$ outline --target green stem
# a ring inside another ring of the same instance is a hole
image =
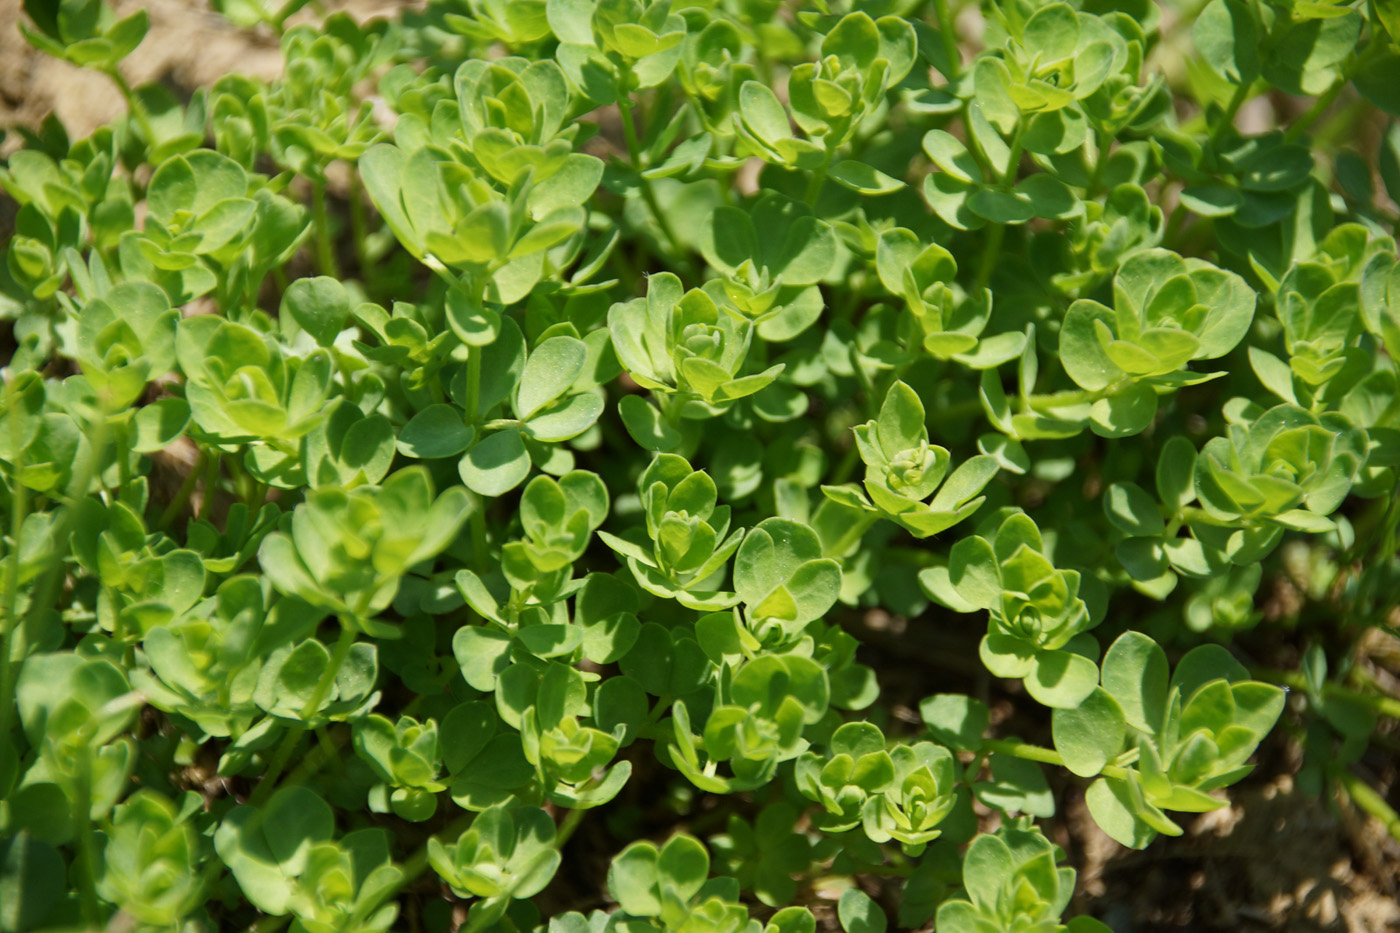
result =
[[[79,893],[82,915],[88,927],[93,930],[99,925],[100,917],[99,901],[96,891],[96,869],[95,842],[91,818],[91,784],[92,752],[90,748],[85,748],[79,753],[80,769],[76,789],[75,814],[78,824],[79,857],[81,864]]]
[[[1112,394],[1119,386],[1115,384],[1100,390],[1069,390],[1026,397],[1027,405],[1033,410],[1041,412],[1078,405],[1093,403]]]
[[[1163,244],[1168,245],[1172,244],[1187,216],[1187,211],[1184,204],[1178,202],[1169,217],[1162,239]]]
[[[1307,111],[1290,125],[1285,134],[1285,142],[1297,142],[1317,120],[1330,109],[1340,95],[1350,84],[1353,76],[1389,44],[1373,36],[1365,49],[1345,66],[1337,80],[1324,94],[1317,98]]]
[[[582,808],[570,809],[561,824],[556,837],[555,848],[561,851],[581,823],[586,810]]]
[[[130,471],[130,453],[129,426],[125,419],[118,419],[114,426],[114,449],[118,461],[119,481],[123,490],[128,488],[131,480]]]
[[[1243,103],[1248,99],[1251,85],[1247,83],[1237,86],[1226,108],[1225,112],[1212,130],[1209,138],[1212,146],[1216,146],[1227,129],[1233,128],[1234,121]]]
[[[1325,682],[1322,687],[1323,698],[1334,698],[1363,706],[1381,716],[1400,720],[1400,699],[1357,692],[1332,682]],[[1299,690],[1307,690],[1307,681],[1302,673],[1269,669],[1255,669],[1250,673],[1261,680]]]
[[[122,75],[115,64],[102,69],[116,85],[136,121],[140,127],[145,138],[148,149],[154,148],[157,144],[156,133],[144,106],[131,87]]]
[[[1353,802],[1373,818],[1379,821],[1393,839],[1400,841],[1400,815],[1386,801],[1381,795],[1347,768],[1340,768],[1337,775],[1339,783]]]
[[[198,515],[199,520],[208,520],[212,513],[217,490],[221,452],[216,448],[211,448],[205,465],[204,482],[204,495]]]
[[[1102,178],[1111,149],[1112,136],[1097,128],[1094,132],[1097,152],[1094,169],[1090,181],[1087,193],[1092,198],[1098,191],[1102,183]]]
[[[277,784],[277,780],[308,728],[306,722],[300,722],[288,731],[275,753],[267,771],[248,802],[256,807],[269,797]],[[308,715],[316,715],[330,690],[355,640],[355,630],[341,621],[342,628],[330,661],[313,691],[304,709]]]
[[[1065,767],[1065,763],[1061,755],[1057,751],[1025,743],[1003,740],[988,739],[983,741],[981,752],[986,753],[994,753],[1008,755],[1018,758],[1061,767]],[[1118,780],[1125,780],[1128,773],[1127,769],[1113,765],[1105,765],[1099,773],[1105,777]]]
[[[978,270],[973,294],[978,295],[987,287],[999,257],[1004,238],[1006,224],[994,224],[985,243]],[[1010,146],[1009,156],[1001,178],[1002,187],[1010,188],[1015,181],[1023,149],[1024,124],[1018,120]]]
[[[362,277],[369,277],[370,261],[368,242],[368,230],[365,211],[363,185],[358,171],[351,171],[350,176],[350,184],[348,198],[350,222],[356,257]]]
[[[956,80],[960,76],[961,70],[961,58],[957,43],[955,20],[950,11],[947,0],[934,0],[935,16],[940,33],[949,70],[947,76],[950,81]]]
[[[160,515],[157,524],[158,529],[162,531],[168,531],[175,519],[186,507],[201,476],[201,470],[196,466],[192,466],[175,495]]]
[[[5,616],[0,622],[0,748],[5,748],[11,725],[14,701],[14,673],[11,657],[11,635],[17,626],[18,606],[18,591],[21,559],[20,540],[27,502],[25,490],[21,478],[24,451],[20,419],[12,409],[18,404],[13,376],[6,384],[7,407],[10,411],[10,444],[14,454],[11,469],[11,508],[10,547],[5,566]]]
[[[822,163],[813,173],[809,179],[805,194],[805,201],[810,205],[815,205],[828,173],[835,154],[834,150],[828,149],[825,157]]]
[[[643,169],[641,147],[632,109],[633,104],[630,98],[624,97],[619,100],[618,109],[622,124],[631,167],[639,175],[639,183],[643,198],[650,212],[656,220],[670,250],[678,256],[684,255],[680,240],[672,229],[657,200],[650,180],[640,175]]]
[[[329,223],[329,217],[326,201],[326,184],[324,178],[312,178],[312,195],[313,217],[316,230],[316,238],[318,266],[322,275],[338,279],[339,277],[335,259]]]
[[[1340,94],[1350,84],[1349,79],[1341,77],[1322,95],[1316,99],[1306,112],[1290,125],[1284,136],[1285,142],[1294,143],[1305,134],[1310,126],[1314,123],[1333,105]]]

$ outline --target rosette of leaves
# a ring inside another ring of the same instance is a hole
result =
[[[198,795],[186,794],[179,807],[156,791],[144,787],[115,808],[99,846],[101,872],[96,881],[98,895],[142,923],[157,926],[173,926],[193,914],[203,900],[205,883],[200,869],[207,845],[192,823],[194,815],[203,811]]]
[[[656,393],[660,411],[637,396],[625,396],[618,407],[631,436],[648,449],[669,449],[680,445],[680,419],[706,419],[722,413],[738,401],[770,385],[784,367],[780,364],[756,374],[742,374],[754,335],[754,325],[741,317],[721,310],[707,292],[701,289],[684,290],[679,278],[666,271],[649,277],[646,297],[612,305],[608,316],[609,332],[620,363],[636,383]]]
[[[258,553],[263,570],[279,591],[338,614],[345,625],[378,637],[394,637],[397,627],[373,618],[392,602],[402,576],[413,566],[434,557],[451,544],[471,511],[470,494],[461,487],[453,487],[434,498],[434,485],[426,468],[412,467],[393,472],[381,485],[346,491],[334,488],[316,489],[282,521],[279,531],[265,537]]]
[[[481,929],[499,920],[513,899],[531,898],[545,888],[559,868],[561,858],[557,847],[555,825],[546,812],[537,808],[502,805],[483,810],[453,843],[445,844],[434,835],[427,843],[428,863],[459,897],[484,899],[473,904],[468,917],[467,929]]]
[[[123,233],[119,250],[122,268],[134,278],[150,278],[163,288],[174,304],[183,304],[216,288],[219,273],[243,252],[255,226],[260,201],[251,195],[249,177],[241,165],[224,155],[201,149],[172,156],[159,164],[150,181],[146,196],[147,213],[143,231]]]
[[[94,67],[104,70],[112,69],[141,43],[149,27],[149,18],[146,10],[139,10],[118,20],[111,7],[102,0],[81,0],[57,4],[40,0],[24,0],[23,8],[35,27],[21,21],[20,28],[28,42],[42,52],[81,67]]]
[[[1087,393],[1082,400],[1094,403],[1088,414],[1092,430],[1106,437],[1122,437],[1143,431],[1157,414],[1158,394],[1209,380],[1223,374],[1197,374],[1186,368],[1192,360],[1220,358],[1233,349],[1246,334],[1253,319],[1256,295],[1240,277],[1198,259],[1185,259],[1168,250],[1152,249],[1133,254],[1121,265],[1114,279],[1114,309],[1089,299],[1076,300],[1067,313],[1059,340],[1060,358],[1067,374]]]
[[[737,933],[750,924],[747,909],[739,903],[739,886],[732,878],[709,878],[710,856],[703,843],[688,834],[677,834],[660,847],[646,841],[632,843],[614,858],[608,873],[607,887],[623,914],[645,924],[644,928],[665,930],[671,933]]]
[[[815,171],[818,184],[823,175],[861,193],[879,194],[897,190],[903,184],[853,159],[831,164],[839,148],[851,140],[863,119],[881,103],[887,90],[902,81],[914,65],[918,43],[912,24],[900,17],[886,16],[874,19],[859,10],[839,19],[822,39],[820,60],[794,66],[789,79],[789,107],[803,136],[795,135],[790,128],[788,113],[771,89],[757,81],[746,81],[739,90],[739,135],[760,158],[775,164]]]
[[[1004,518],[991,537],[968,536],[954,544],[947,568],[930,568],[920,573],[920,582],[933,598],[958,611],[986,610],[989,614],[988,632],[981,642],[980,657],[995,676],[1022,679],[1029,693],[1040,703],[1057,708],[1073,708],[1094,690],[1100,676],[1095,661],[1099,646],[1086,631],[1097,624],[1103,606],[1085,602],[1091,590],[1078,571],[1054,567],[1037,526],[1027,514],[1015,513]]]
[[[421,723],[405,715],[394,722],[381,715],[372,714],[354,722],[353,737],[355,751],[370,767],[378,781],[369,791],[370,808],[375,812],[392,812],[409,821],[422,822],[430,818],[436,810],[437,794],[446,789],[446,784],[440,781],[441,755],[437,725],[432,719]]]
[[[179,435],[188,419],[188,405],[177,399],[162,400],[149,416],[132,407],[150,382],[169,373],[175,367],[175,332],[180,313],[169,306],[168,297],[156,286],[147,282],[128,282],[113,286],[106,296],[88,301],[78,318],[76,356],[83,365],[83,376],[96,395],[101,409],[114,415],[121,413],[137,421],[139,446],[169,441]],[[166,423],[154,422],[159,431],[148,441],[142,433],[143,422],[155,415],[164,415]]]
[[[22,371],[22,363],[16,362],[21,371],[15,372],[0,394],[0,458],[8,467],[8,481],[17,487],[47,495],[66,494],[84,496],[98,477],[93,474],[116,465],[101,463],[87,438],[87,424],[104,420],[94,411],[72,413],[55,394],[48,393],[45,381],[37,371]],[[25,547],[26,555],[20,581],[24,584],[40,567],[32,561],[43,551]],[[52,515],[36,511],[24,517],[31,528],[52,522]],[[137,417],[135,443],[142,443],[149,435],[145,419]],[[44,540],[25,536],[22,540],[28,543]],[[137,522],[142,534],[145,527]]]
[[[121,796],[137,760],[134,739],[123,735],[142,701],[132,690],[124,672],[106,658],[84,657],[72,652],[33,653],[21,664],[15,686],[16,709],[28,746],[37,752],[37,765],[25,774],[25,786],[44,784],[57,787],[68,806],[56,825],[58,841],[67,842],[75,828],[67,814],[85,806],[94,819],[106,815]]]
[[[759,644],[774,649],[787,646],[801,636],[809,625],[825,614],[835,603],[840,593],[842,577],[840,563],[824,556],[820,538],[808,525],[791,519],[767,518],[747,532],[735,555],[733,575],[735,590],[744,607],[745,622]]]
[[[326,166],[336,159],[354,161],[383,136],[370,100],[355,101],[353,87],[373,70],[395,59],[402,33],[382,21],[371,21],[362,25],[343,13],[331,15],[320,25],[301,24],[283,32],[281,42],[282,54],[289,67],[268,98],[269,128],[269,150],[278,164],[311,177],[314,184],[323,185]]]
[[[1054,3],[1041,7],[1010,31],[1001,55],[980,55],[974,67],[975,99],[987,117],[1002,133],[1010,134],[1023,117],[1063,110],[1094,94],[1107,79],[1126,64],[1128,56],[1127,42],[1102,17],[1077,11],[1067,3]]]
[[[602,162],[584,155],[584,164],[561,159],[548,176],[528,166],[507,186],[474,164],[446,157],[442,145],[422,145],[409,151],[398,145],[380,144],[369,148],[357,163],[369,195],[402,245],[417,259],[446,273],[447,266],[461,271],[471,288],[469,317],[474,346],[491,342],[497,311],[481,304],[509,305],[526,297],[544,276],[547,251],[580,232],[586,218],[582,206],[593,193],[602,175]]]
[[[1287,363],[1262,348],[1251,346],[1249,352],[1251,366],[1265,387],[1287,402],[1297,404],[1328,391],[1328,385],[1349,363],[1355,365],[1369,356],[1355,345],[1363,330],[1360,283],[1339,276],[1331,266],[1319,262],[1295,263],[1279,282],[1275,295],[1275,314],[1282,324]]]
[[[878,796],[867,799],[862,809],[862,824],[866,834],[873,842],[882,843],[893,840],[900,842],[905,853],[911,856],[921,855],[927,843],[943,834],[938,827],[957,803],[955,791],[956,765],[949,749],[930,742],[918,742],[907,745],[898,745],[889,752],[894,771],[890,781]]]
[[[741,665],[727,684],[722,679],[716,700],[698,739],[691,731],[688,707],[679,699],[672,707],[674,739],[664,746],[663,756],[700,789],[720,793],[759,787],[771,780],[781,762],[797,758],[809,745],[802,735],[805,727],[819,721],[829,708],[829,685],[825,671],[811,659],[793,655],[763,655]],[[733,777],[718,775],[718,765],[727,761]]]
[[[245,805],[230,810],[214,832],[214,848],[248,899],[258,909],[275,916],[294,915],[291,929],[308,933],[382,933],[391,927],[398,914],[398,904],[386,901],[400,888],[404,872],[390,861],[387,832],[378,828],[356,830],[335,841],[335,813],[325,800],[304,786],[281,788],[260,807]]]
[[[839,727],[830,740],[830,757],[825,760],[808,751],[799,758],[795,772],[799,790],[805,796],[821,804],[825,812],[815,816],[815,824],[825,832],[844,832],[860,824],[872,842],[899,841],[912,856],[921,853],[926,844],[942,834],[937,827],[954,807],[955,767],[950,751],[931,742],[899,744],[886,751],[886,740],[877,726],[856,721]]]
[[[644,3],[639,0],[549,0],[546,6],[547,22],[560,43],[556,58],[573,85],[582,91],[595,105],[605,105],[636,90],[654,87],[669,78],[680,59],[682,43],[687,35],[686,19],[672,9],[669,0]]]
[[[640,587],[655,595],[676,600],[688,608],[711,611],[731,607],[741,600],[738,594],[711,588],[722,584],[716,579],[743,540],[743,529],[729,531],[730,508],[716,503],[718,495],[714,481],[705,471],[694,471],[685,459],[675,454],[658,454],[637,482],[646,526],[624,538],[599,530],[600,539],[625,559]]]
[[[5,251],[5,268],[9,276],[37,300],[46,301],[58,294],[68,272],[67,251],[82,246],[84,235],[82,214],[77,207],[64,203],[58,207],[58,218],[50,219],[16,183],[16,169],[12,167],[5,175],[0,175],[7,191],[22,202],[14,223],[14,233],[10,238]],[[44,321],[44,327],[32,339],[46,343],[49,339],[47,315],[31,316],[30,321]]]
[[[613,762],[628,730],[625,723],[617,723],[610,733],[581,723],[576,715],[559,715],[551,721],[548,706],[542,705],[527,711],[522,720],[522,744],[527,760],[536,767],[537,775],[548,799],[555,804],[573,809],[585,809],[600,806],[612,800],[621,790],[631,776],[631,761]]]
[[[1161,596],[1173,589],[1178,575],[1205,579],[1225,572],[1230,564],[1245,566],[1256,563],[1273,551],[1287,530],[1324,534],[1337,526],[1330,516],[1361,479],[1370,454],[1367,434],[1338,412],[1314,413],[1295,405],[1282,404],[1266,411],[1236,405],[1237,417],[1248,418],[1248,423],[1230,423],[1225,437],[1212,438],[1199,454],[1186,438],[1173,438],[1163,447],[1156,469],[1157,500],[1135,483],[1115,483],[1103,500],[1107,517],[1126,538],[1117,547],[1118,560],[1140,590]],[[1191,536],[1177,535],[1184,526]]]
[[[1225,550],[1235,563],[1251,563],[1272,548],[1283,528],[1320,533],[1336,526],[1329,517],[1345,499],[1367,459],[1368,442],[1365,434],[1340,413],[1315,414],[1296,405],[1282,404],[1258,414],[1248,426],[1238,423],[1229,424],[1227,436],[1208,440],[1195,461],[1195,490],[1205,514],[1218,522],[1264,531],[1264,541],[1232,543]]]
[[[493,589],[514,585],[491,574],[481,578],[460,571],[456,581],[468,602],[495,625],[460,627],[452,639],[453,651],[465,681],[473,688],[488,693],[496,690],[501,676],[539,680],[539,664],[529,662],[583,657],[599,664],[610,664],[626,658],[642,632],[635,615],[639,602],[635,588],[610,574],[592,574],[579,580],[567,579],[550,592],[534,591],[540,603],[521,606],[513,589],[509,599],[499,599]],[[511,703],[519,716],[534,699],[533,686],[529,697]],[[564,599],[576,597],[571,620]],[[526,662],[515,674],[505,675],[515,662]],[[555,673],[573,668],[555,664],[547,669]],[[564,709],[557,716],[579,713],[581,709]]]
[[[876,725],[866,722],[845,723],[833,733],[829,744],[828,757],[824,758],[811,751],[806,752],[797,760],[794,773],[799,791],[806,797],[820,804],[824,811],[813,815],[813,825],[825,832],[845,832],[860,824],[866,801],[877,795],[893,778],[894,768],[883,734]]]
[[[881,233],[876,250],[876,269],[882,285],[893,295],[902,299],[918,324],[924,351],[940,360],[951,359],[975,369],[991,368],[1021,356],[1027,337],[1022,333],[1004,333],[983,339],[981,335],[990,319],[992,299],[990,291],[984,289],[981,295],[958,297],[951,287],[957,271],[957,265],[951,254],[936,243],[922,244],[914,233],[906,228],[896,227]]]
[[[491,61],[471,60],[463,63],[454,76],[461,136],[477,165],[502,185],[510,185],[528,169],[543,179],[560,172],[593,176],[601,169],[596,158],[572,151],[581,124],[565,122],[570,110],[570,91],[564,75],[556,63],[547,59],[534,62],[516,56]]]
[[[447,390],[451,402],[426,403],[403,427],[396,442],[399,452],[421,460],[456,458],[458,474],[469,489],[483,496],[497,497],[520,485],[536,464],[558,475],[570,470],[573,458],[558,443],[578,436],[594,425],[605,407],[599,386],[617,373],[608,363],[606,331],[593,331],[583,340],[569,323],[548,330],[530,350],[518,325],[511,318],[497,319],[488,338],[479,341],[464,321],[460,289],[448,294],[447,318],[456,335],[471,346],[469,362],[446,376]]]
[[[857,448],[866,468],[863,490],[853,484],[821,487],[824,494],[835,502],[892,520],[919,538],[928,537],[952,527],[975,512],[986,498],[978,495],[999,470],[997,458],[985,454],[968,459],[949,475],[950,455],[945,448],[930,444],[923,402],[910,386],[898,380],[887,392],[877,419],[854,429]]]
[[[204,734],[212,736],[238,735],[247,729],[257,714],[256,689],[264,658],[287,641],[307,634],[324,614],[295,599],[278,600],[270,611],[266,608],[263,591],[255,576],[235,576],[221,583],[215,594],[168,623],[157,625],[146,632],[142,646],[150,669],[133,671],[133,682],[153,706],[190,721]]]
[[[74,507],[78,525],[73,534],[72,551],[80,566],[103,579],[108,590],[97,608],[97,623],[120,639],[141,636],[154,626],[167,623],[193,606],[201,597],[206,577],[200,556],[188,549],[172,548],[168,539],[160,534],[148,534],[138,509],[119,500],[104,508],[96,499],[83,499]]]
[[[755,325],[762,340],[789,341],[803,332],[819,317],[824,303],[817,283],[829,277],[840,261],[835,230],[827,221],[815,216],[810,205],[766,190],[745,208],[722,205],[706,218],[697,244],[707,263],[723,275],[705,284],[704,289],[720,307]]]
[[[520,731],[520,747],[545,797],[557,805],[579,810],[602,805],[617,795],[631,774],[631,761],[612,762],[629,728],[619,721],[609,732],[579,722],[592,711],[595,721],[606,717],[607,704],[595,710],[588,705],[585,679],[572,665],[555,660],[543,661],[527,656],[503,668],[495,687],[496,708],[504,722]],[[454,640],[454,648],[464,647]]]
[[[210,315],[184,318],[176,330],[176,356],[187,381],[185,387],[196,435],[227,447],[257,442],[244,457],[246,466],[264,482],[292,489],[302,483],[299,441],[325,417],[324,408],[331,391],[333,363],[329,352],[319,348],[302,357],[290,354],[273,338],[244,325]]]
[[[565,595],[573,578],[573,564],[584,554],[594,532],[607,516],[610,501],[605,484],[595,473],[572,470],[558,479],[538,475],[527,485],[521,498],[519,512],[525,539],[503,543],[501,550],[500,576],[509,588],[509,597],[503,601],[490,591],[497,575],[480,576],[468,569],[458,571],[455,582],[469,603],[479,614],[512,630],[523,621],[522,611],[531,603],[549,604]]]
[[[246,763],[246,753],[258,750],[270,741],[277,725],[292,723],[294,732],[336,721],[351,720],[363,715],[377,704],[381,695],[374,689],[378,675],[378,646],[371,642],[351,642],[352,630],[342,629],[341,640],[330,650],[317,638],[308,638],[276,648],[265,659],[255,685],[253,697],[258,706],[268,713],[269,717],[239,737],[230,749],[228,761]]]
[[[1153,203],[1140,183],[1126,182],[1113,187],[1102,202],[1094,200],[1084,202],[1084,217],[1071,228],[1069,242],[1059,237],[1036,238],[1031,244],[1031,260],[1045,278],[1067,294],[1090,287],[1110,277],[1127,257],[1160,244],[1166,223],[1162,208]]]
[[[694,141],[677,148],[676,152],[688,145],[703,156],[709,153],[711,146],[710,134],[731,141],[737,132],[739,90],[745,82],[757,79],[757,70],[739,27],[726,19],[716,19],[709,22],[699,32],[689,32],[682,46],[682,56],[675,73],[677,79],[696,104],[696,111],[705,125],[706,134],[702,134],[703,144]]]
[[[484,43],[500,42],[510,50],[530,44],[550,35],[545,0],[466,0],[470,15],[453,12],[444,13],[443,20],[452,30]]]
[[[1163,811],[1203,812],[1227,805],[1227,801],[1209,793],[1234,783],[1253,770],[1245,762],[1274,725],[1283,709],[1284,691],[1279,687],[1251,680],[1248,671],[1222,647],[1208,644],[1189,651],[1170,674],[1165,652],[1150,637],[1130,630],[1118,638],[1104,656],[1102,683],[1077,709],[1056,709],[1053,720],[1054,743],[1069,769],[1080,776],[1096,778],[1085,796],[1091,813],[1105,832],[1124,845],[1142,849],[1158,832],[1178,836],[1183,831]]]
[[[1090,917],[1073,918],[1067,925],[1059,922],[1074,892],[1075,869],[1056,866],[1065,854],[1037,831],[1014,825],[1001,827],[996,833],[979,835],[969,847],[963,859],[962,880],[966,898],[953,898],[944,902],[937,911],[936,927],[942,933],[991,933],[995,931],[1022,931],[1040,933],[1107,933],[1108,927]]]

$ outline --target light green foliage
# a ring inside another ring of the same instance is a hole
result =
[[[1040,703],[1057,708],[1076,708],[1093,689],[1099,677],[1096,665],[1097,644],[1083,634],[1097,623],[1101,607],[1091,609],[1085,598],[1092,585],[1077,570],[1056,568],[1047,555],[1040,531],[1025,513],[1007,515],[990,538],[969,535],[951,549],[948,568],[929,568],[920,575],[920,582],[931,597],[959,611],[986,610],[989,614],[988,632],[980,644],[981,661],[997,676],[1022,679],[1029,693]]]
[[[0,677],[0,932],[121,929],[575,933],[812,933],[837,921],[845,933],[937,928],[940,933],[1095,933],[1102,904],[1076,898],[1065,801],[1079,799],[1112,840],[1138,848],[1228,801],[1259,760],[1300,762],[1299,793],[1345,795],[1396,832],[1394,812],[1353,770],[1395,709],[1370,629],[1391,626],[1400,592],[1400,262],[1394,237],[1400,195],[1400,16],[1391,3],[978,0],[423,0],[362,21],[303,0],[211,0],[231,25],[276,37],[284,65],[271,80],[231,72],[207,87],[129,86],[149,18],[103,0],[16,3],[30,45],[113,83],[126,111],[78,140],[54,118],[7,132],[0,165]]]
[[[1082,916],[1062,925],[1059,920],[1073,892],[1075,870],[1056,866],[1064,854],[1038,833],[1014,825],[1001,828],[995,835],[980,835],[966,851],[962,879],[967,899],[949,899],[937,910],[937,928],[952,933],[980,933],[992,930],[1092,933],[1109,929],[1094,919]]]
[[[902,382],[896,382],[885,397],[877,419],[854,429],[857,448],[866,466],[865,495],[855,486],[823,487],[824,494],[835,502],[892,519],[918,537],[928,537],[949,528],[974,513],[986,498],[979,495],[999,470],[995,457],[983,455],[971,458],[949,473],[950,455],[945,448],[930,444],[924,406],[918,395]]]
[[[499,921],[513,898],[528,898],[543,890],[560,866],[560,855],[555,845],[555,827],[545,812],[539,809],[492,807],[477,815],[470,826],[454,843],[444,844],[434,837],[428,843],[427,857],[432,869],[462,898],[482,898],[473,904],[467,925],[468,929],[482,929]]]
[[[796,776],[801,794],[820,803],[826,812],[817,815],[817,824],[826,831],[842,832],[861,824],[867,836],[876,843],[897,839],[911,855],[921,852],[927,843],[941,834],[936,827],[954,806],[955,761],[946,748],[929,742],[895,746],[887,752],[881,731],[870,723],[852,722],[840,727],[831,739],[828,759],[808,752],[798,762]]]
[[[141,922],[155,926],[175,924],[198,906],[203,893],[201,879],[197,870],[205,843],[192,824],[199,807],[198,797],[187,795],[178,807],[154,791],[140,790],[115,808],[102,854],[103,872],[97,883],[100,895]]]
[[[1086,801],[1097,822],[1117,841],[1141,849],[1158,833],[1180,835],[1182,830],[1163,810],[1196,812],[1215,809],[1227,803],[1208,792],[1230,785],[1253,769],[1245,763],[1283,711],[1284,691],[1276,686],[1249,680],[1247,671],[1219,645],[1200,646],[1185,655],[1168,678],[1168,663],[1161,648],[1141,633],[1127,632],[1111,645],[1103,661],[1102,685],[1075,709],[1057,710],[1054,717],[1055,744],[1071,770],[1083,776],[1102,775],[1088,788]]]

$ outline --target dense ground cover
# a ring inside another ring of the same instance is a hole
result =
[[[190,93],[124,78],[149,26],[139,6],[26,0],[22,30],[34,48],[110,79],[126,115],[77,140],[56,120],[15,131],[0,179],[8,198],[0,304],[8,357],[0,407],[4,534],[0,685],[0,931],[73,928],[585,931],[1031,931],[1140,929],[1110,898],[1074,898],[1092,839],[1150,852],[1246,795],[1264,813],[1279,784],[1400,836],[1391,804],[1395,656],[1400,275],[1393,236],[1400,185],[1400,65],[1387,4],[1149,3],[837,3],[440,0],[368,21],[256,0],[215,4],[238,27],[281,38],[282,77],[225,76]]]

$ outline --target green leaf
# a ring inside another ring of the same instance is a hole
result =
[[[866,164],[850,160],[843,160],[832,166],[828,173],[828,177],[844,187],[861,194],[872,196],[891,194],[905,187],[904,182],[885,174]]]
[[[1165,532],[1165,523],[1157,503],[1140,487],[1132,483],[1115,483],[1109,487],[1104,496],[1104,511],[1109,520],[1125,534],[1131,537],[1159,537]]]
[[[580,375],[587,357],[587,349],[582,341],[572,337],[558,336],[544,341],[529,354],[516,393],[515,409],[519,419],[528,419],[543,407],[561,396]]]
[[[1069,651],[1041,651],[1035,655],[1032,669],[1023,680],[1028,691],[1038,702],[1056,709],[1073,709],[1095,690],[1099,677],[1098,668],[1091,659]]]
[[[132,449],[140,453],[150,453],[166,448],[183,434],[190,420],[190,406],[185,400],[176,398],[163,398],[137,409],[134,418],[134,436],[132,440]]]
[[[629,435],[637,444],[647,450],[661,452],[673,450],[680,446],[682,438],[681,432],[667,422],[657,408],[640,395],[626,395],[619,401],[618,410]]]
[[[1129,630],[1120,636],[1106,652],[1102,664],[1104,689],[1121,706],[1127,723],[1148,733],[1155,734],[1161,730],[1166,714],[1168,667],[1165,653],[1149,636]]]
[[[989,709],[979,701],[960,694],[940,694],[926,698],[920,702],[919,710],[927,729],[938,743],[957,750],[974,750],[980,748],[983,736],[989,724]]]
[[[1260,40],[1252,8],[1239,0],[1212,0],[1200,13],[1192,26],[1192,37],[1197,49],[1208,64],[1221,76],[1235,85],[1248,85],[1258,77]]]
[[[885,933],[887,926],[887,919],[883,909],[859,888],[851,887],[843,892],[838,903],[838,915],[842,929],[847,933]]]
[[[330,347],[350,317],[350,307],[349,298],[344,287],[338,280],[323,276],[295,280],[284,292],[281,313],[290,316],[299,326],[313,337],[320,346]]]
[[[438,403],[426,407],[414,415],[400,432],[396,442],[397,449],[406,456],[421,459],[434,459],[454,456],[461,453],[469,447],[474,437],[474,429],[465,423],[461,412],[450,405]]]
[[[1097,776],[1110,760],[1122,751],[1127,733],[1123,711],[1115,699],[1101,688],[1094,690],[1078,707],[1055,709],[1052,719],[1053,738],[1056,749],[1064,759],[1066,767],[1075,774],[1084,777]]]
[[[66,867],[58,851],[46,843],[33,838],[26,830],[0,840],[0,929],[7,933],[44,928],[46,919],[63,897],[67,887],[65,883]],[[11,797],[12,804],[18,801]]]
[[[500,496],[519,485],[529,475],[531,462],[519,430],[507,428],[491,434],[473,444],[459,463],[459,473],[464,484],[473,491],[485,496]]]

